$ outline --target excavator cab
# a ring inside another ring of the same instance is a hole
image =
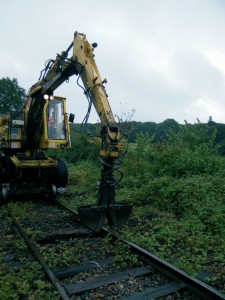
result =
[[[45,106],[43,112],[43,132],[40,137],[39,148],[42,149],[67,149],[71,148],[70,137],[69,120],[68,115],[66,112],[66,98],[57,96],[44,95],[45,101]]]
[[[66,130],[65,121],[64,114],[65,116],[64,110],[64,106],[63,99],[52,99],[54,100],[50,100],[47,108],[48,128],[48,138],[52,140],[65,140],[66,136]]]

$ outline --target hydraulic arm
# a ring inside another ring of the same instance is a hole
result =
[[[121,137],[119,129],[113,115],[108,99],[104,85],[106,79],[102,80],[94,59],[93,51],[97,44],[90,45],[85,35],[75,32],[73,41],[67,50],[57,55],[56,59],[48,61],[46,67],[42,72],[40,80],[31,87],[25,109],[26,121],[26,137],[24,147],[32,151],[37,148],[40,137],[43,119],[43,108],[45,104],[46,98],[50,98],[54,92],[63,82],[68,81],[70,77],[74,75],[78,76],[82,79],[84,92],[89,102],[89,107],[93,104],[98,115],[101,121],[101,130],[100,134],[101,140],[101,148],[99,153],[102,163],[101,177],[98,188],[98,198],[95,205],[82,206],[78,210],[80,217],[85,224],[92,229],[97,231],[101,228],[106,217],[110,225],[119,226],[128,218],[131,212],[132,206],[126,203],[115,203],[115,193],[116,181],[113,174],[115,162],[119,157],[121,153],[119,143]],[[71,50],[73,55],[68,57]]]

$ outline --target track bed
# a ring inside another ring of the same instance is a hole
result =
[[[94,233],[81,224],[77,214],[72,210],[53,203],[39,202],[33,204],[26,212],[22,218],[16,218],[16,212],[9,210],[13,225],[12,238],[21,241],[23,238],[28,246],[28,253],[24,250],[20,253],[6,253],[3,259],[8,260],[5,265],[6,269],[15,264],[17,256],[27,255],[32,262],[38,260],[45,272],[49,280],[54,286],[57,292],[55,298],[70,299],[172,299],[225,299],[224,295],[195,279],[141,248],[103,229],[98,233]],[[16,265],[17,269],[24,266]]]

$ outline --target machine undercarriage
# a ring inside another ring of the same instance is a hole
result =
[[[44,196],[51,199],[55,198],[57,194],[64,194],[68,178],[68,173],[67,166],[64,161],[59,158],[47,157],[42,150],[31,157],[26,157],[24,153],[19,153],[13,156],[1,155],[0,160],[0,173],[1,187],[0,202],[4,202],[8,198],[18,198],[35,197]]]

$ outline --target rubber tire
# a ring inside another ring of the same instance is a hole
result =
[[[58,158],[54,159],[57,161],[58,165],[55,171],[54,178],[55,179],[53,183],[57,186],[55,187],[66,187],[68,179],[68,169],[66,164],[63,159]]]

